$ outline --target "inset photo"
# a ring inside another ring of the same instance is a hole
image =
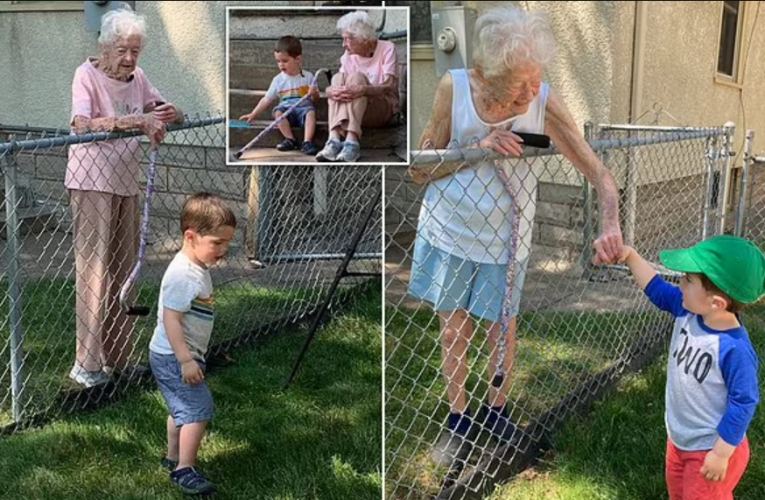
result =
[[[227,7],[227,164],[301,165],[314,163],[375,165],[386,164],[407,164],[409,148],[408,119],[409,7],[323,6],[319,7]]]

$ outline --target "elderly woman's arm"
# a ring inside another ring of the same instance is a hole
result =
[[[451,73],[446,72],[440,81],[436,90],[431,116],[419,140],[419,149],[442,149],[447,146],[451,133],[451,111],[453,94]],[[458,170],[460,166],[453,164],[442,164],[434,166],[411,165],[407,171],[415,183],[421,184],[444,177]]]
[[[579,132],[575,121],[563,102],[557,94],[551,90],[548,98],[546,110],[545,132],[552,140],[555,146],[565,157],[571,161],[574,165],[596,189],[598,193],[601,216],[602,232],[595,245],[598,252],[598,258],[604,262],[612,262],[617,260],[621,254],[622,246],[622,237],[619,220],[619,210],[618,191],[612,175],[601,162]]]
[[[366,84],[368,85],[349,85],[338,87],[335,86],[327,88],[327,95],[334,100],[344,102],[352,101],[361,97],[369,97],[397,92],[398,81],[396,77],[389,75],[382,84],[378,85]]]
[[[117,117],[88,118],[81,115],[74,116],[73,125],[75,133],[79,135],[91,132],[101,132],[124,131],[139,129],[150,138],[153,145],[157,144],[164,139],[166,132],[164,124],[151,113],[139,115],[132,115]]]
[[[448,71],[440,81],[435,94],[432,114],[420,139],[419,146],[420,150],[444,149],[448,147],[451,134],[451,114],[453,94],[452,77]],[[499,129],[493,129],[490,134],[479,142],[477,141],[469,147],[492,149],[506,156],[511,155],[520,156],[523,152],[519,137],[507,130]],[[415,183],[422,184],[445,177],[471,165],[466,162],[442,162],[437,165],[410,165],[409,173]]]

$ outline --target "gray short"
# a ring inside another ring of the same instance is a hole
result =
[[[168,406],[170,414],[173,418],[177,426],[199,422],[207,422],[211,420],[214,414],[212,396],[204,379],[200,384],[194,386],[187,384],[182,381],[181,367],[174,355],[164,355],[150,351],[150,365],[161,392]],[[197,361],[201,369],[205,373],[205,364]]]

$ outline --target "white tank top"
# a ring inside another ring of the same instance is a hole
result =
[[[475,167],[462,169],[454,174],[433,182],[427,188],[420,213],[419,232],[431,245],[461,258],[483,263],[506,264],[509,260],[511,198],[492,162],[483,162]],[[453,93],[450,147],[468,147],[488,136],[491,128],[512,122],[511,130],[532,133],[544,133],[545,112],[549,89],[547,84],[541,85],[539,93],[531,103],[526,113],[497,124],[489,124],[480,119],[474,107],[467,70],[451,70]],[[526,160],[504,160],[501,164],[511,179],[521,217],[519,228],[517,261],[528,257],[531,246],[533,223],[536,206],[537,178],[531,171],[530,162]]]

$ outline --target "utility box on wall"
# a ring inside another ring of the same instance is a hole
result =
[[[112,10],[118,10],[126,6],[135,11],[135,1],[84,1],[84,9],[86,25],[86,31],[89,32],[99,33],[101,26],[101,20],[103,15]]]
[[[473,33],[477,14],[475,10],[460,6],[432,8],[431,17],[436,68],[437,75],[442,76],[448,69],[469,68],[472,63],[472,51]]]

